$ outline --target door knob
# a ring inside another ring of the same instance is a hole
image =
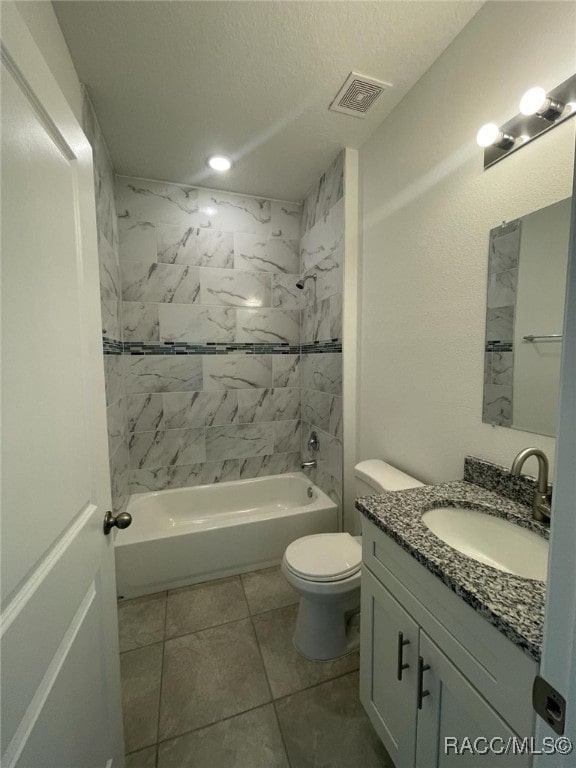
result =
[[[130,526],[132,522],[132,516],[127,512],[122,512],[115,516],[114,517],[111,511],[107,511],[104,518],[103,529],[105,535],[109,534],[113,527],[117,527],[119,529],[124,529]]]

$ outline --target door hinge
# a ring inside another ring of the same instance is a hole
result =
[[[532,701],[533,707],[537,714],[548,723],[548,724],[558,735],[563,735],[565,727],[566,703],[564,697],[545,680],[541,676],[536,676],[534,680],[532,692]]]

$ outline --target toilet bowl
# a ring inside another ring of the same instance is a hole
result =
[[[287,547],[281,565],[282,572],[287,580],[300,594],[300,602],[293,642],[298,652],[307,658],[318,661],[328,661],[344,656],[359,648],[359,626],[361,569],[362,559],[361,537],[354,537],[347,533],[331,533],[307,536],[296,540]],[[380,460],[368,460],[355,465],[356,497],[422,486],[421,482]]]
[[[327,660],[337,658],[355,650],[359,644],[358,616],[360,607],[361,545],[358,538],[354,538],[347,533],[318,534],[301,538],[289,545],[284,555],[281,568],[286,580],[300,593],[300,604],[293,641],[296,648],[302,655],[314,660]]]

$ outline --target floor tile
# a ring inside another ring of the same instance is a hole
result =
[[[299,595],[286,580],[279,566],[245,574],[241,578],[251,614],[259,613],[299,602]]]
[[[120,658],[121,666],[125,739],[125,748],[128,753],[153,744],[157,741],[158,709],[159,705],[162,664],[162,644],[159,643],[123,653]]]
[[[376,735],[359,701],[358,694],[358,673],[353,673],[275,702],[290,762],[292,768],[390,768],[394,767],[382,744]]]
[[[160,738],[164,740],[207,725],[266,703],[270,700],[270,692],[250,619],[246,619],[166,641],[165,648],[160,726]]]
[[[153,746],[125,756],[125,768],[156,768],[156,757],[157,747]]]
[[[166,593],[164,592],[148,596],[119,602],[118,607],[118,616],[120,652],[124,652],[139,647],[161,642],[164,638],[164,630],[166,606]]]
[[[292,639],[298,610],[298,605],[293,605],[253,617],[254,626],[264,661],[273,696],[276,699],[301,690],[357,669],[359,662],[358,653],[354,653],[335,661],[325,662],[308,661],[295,650]]]
[[[191,633],[228,622],[238,620],[248,616],[248,608],[239,577],[234,577],[204,583],[171,591],[168,594],[168,600],[166,620],[166,637],[169,638]]]
[[[223,721],[211,726],[160,744],[158,764],[158,768],[289,768],[273,705],[270,704]]]

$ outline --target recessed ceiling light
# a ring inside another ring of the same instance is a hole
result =
[[[209,167],[216,171],[221,172],[225,172],[229,170],[232,165],[232,161],[228,157],[221,155],[215,155],[208,158],[208,163]]]

